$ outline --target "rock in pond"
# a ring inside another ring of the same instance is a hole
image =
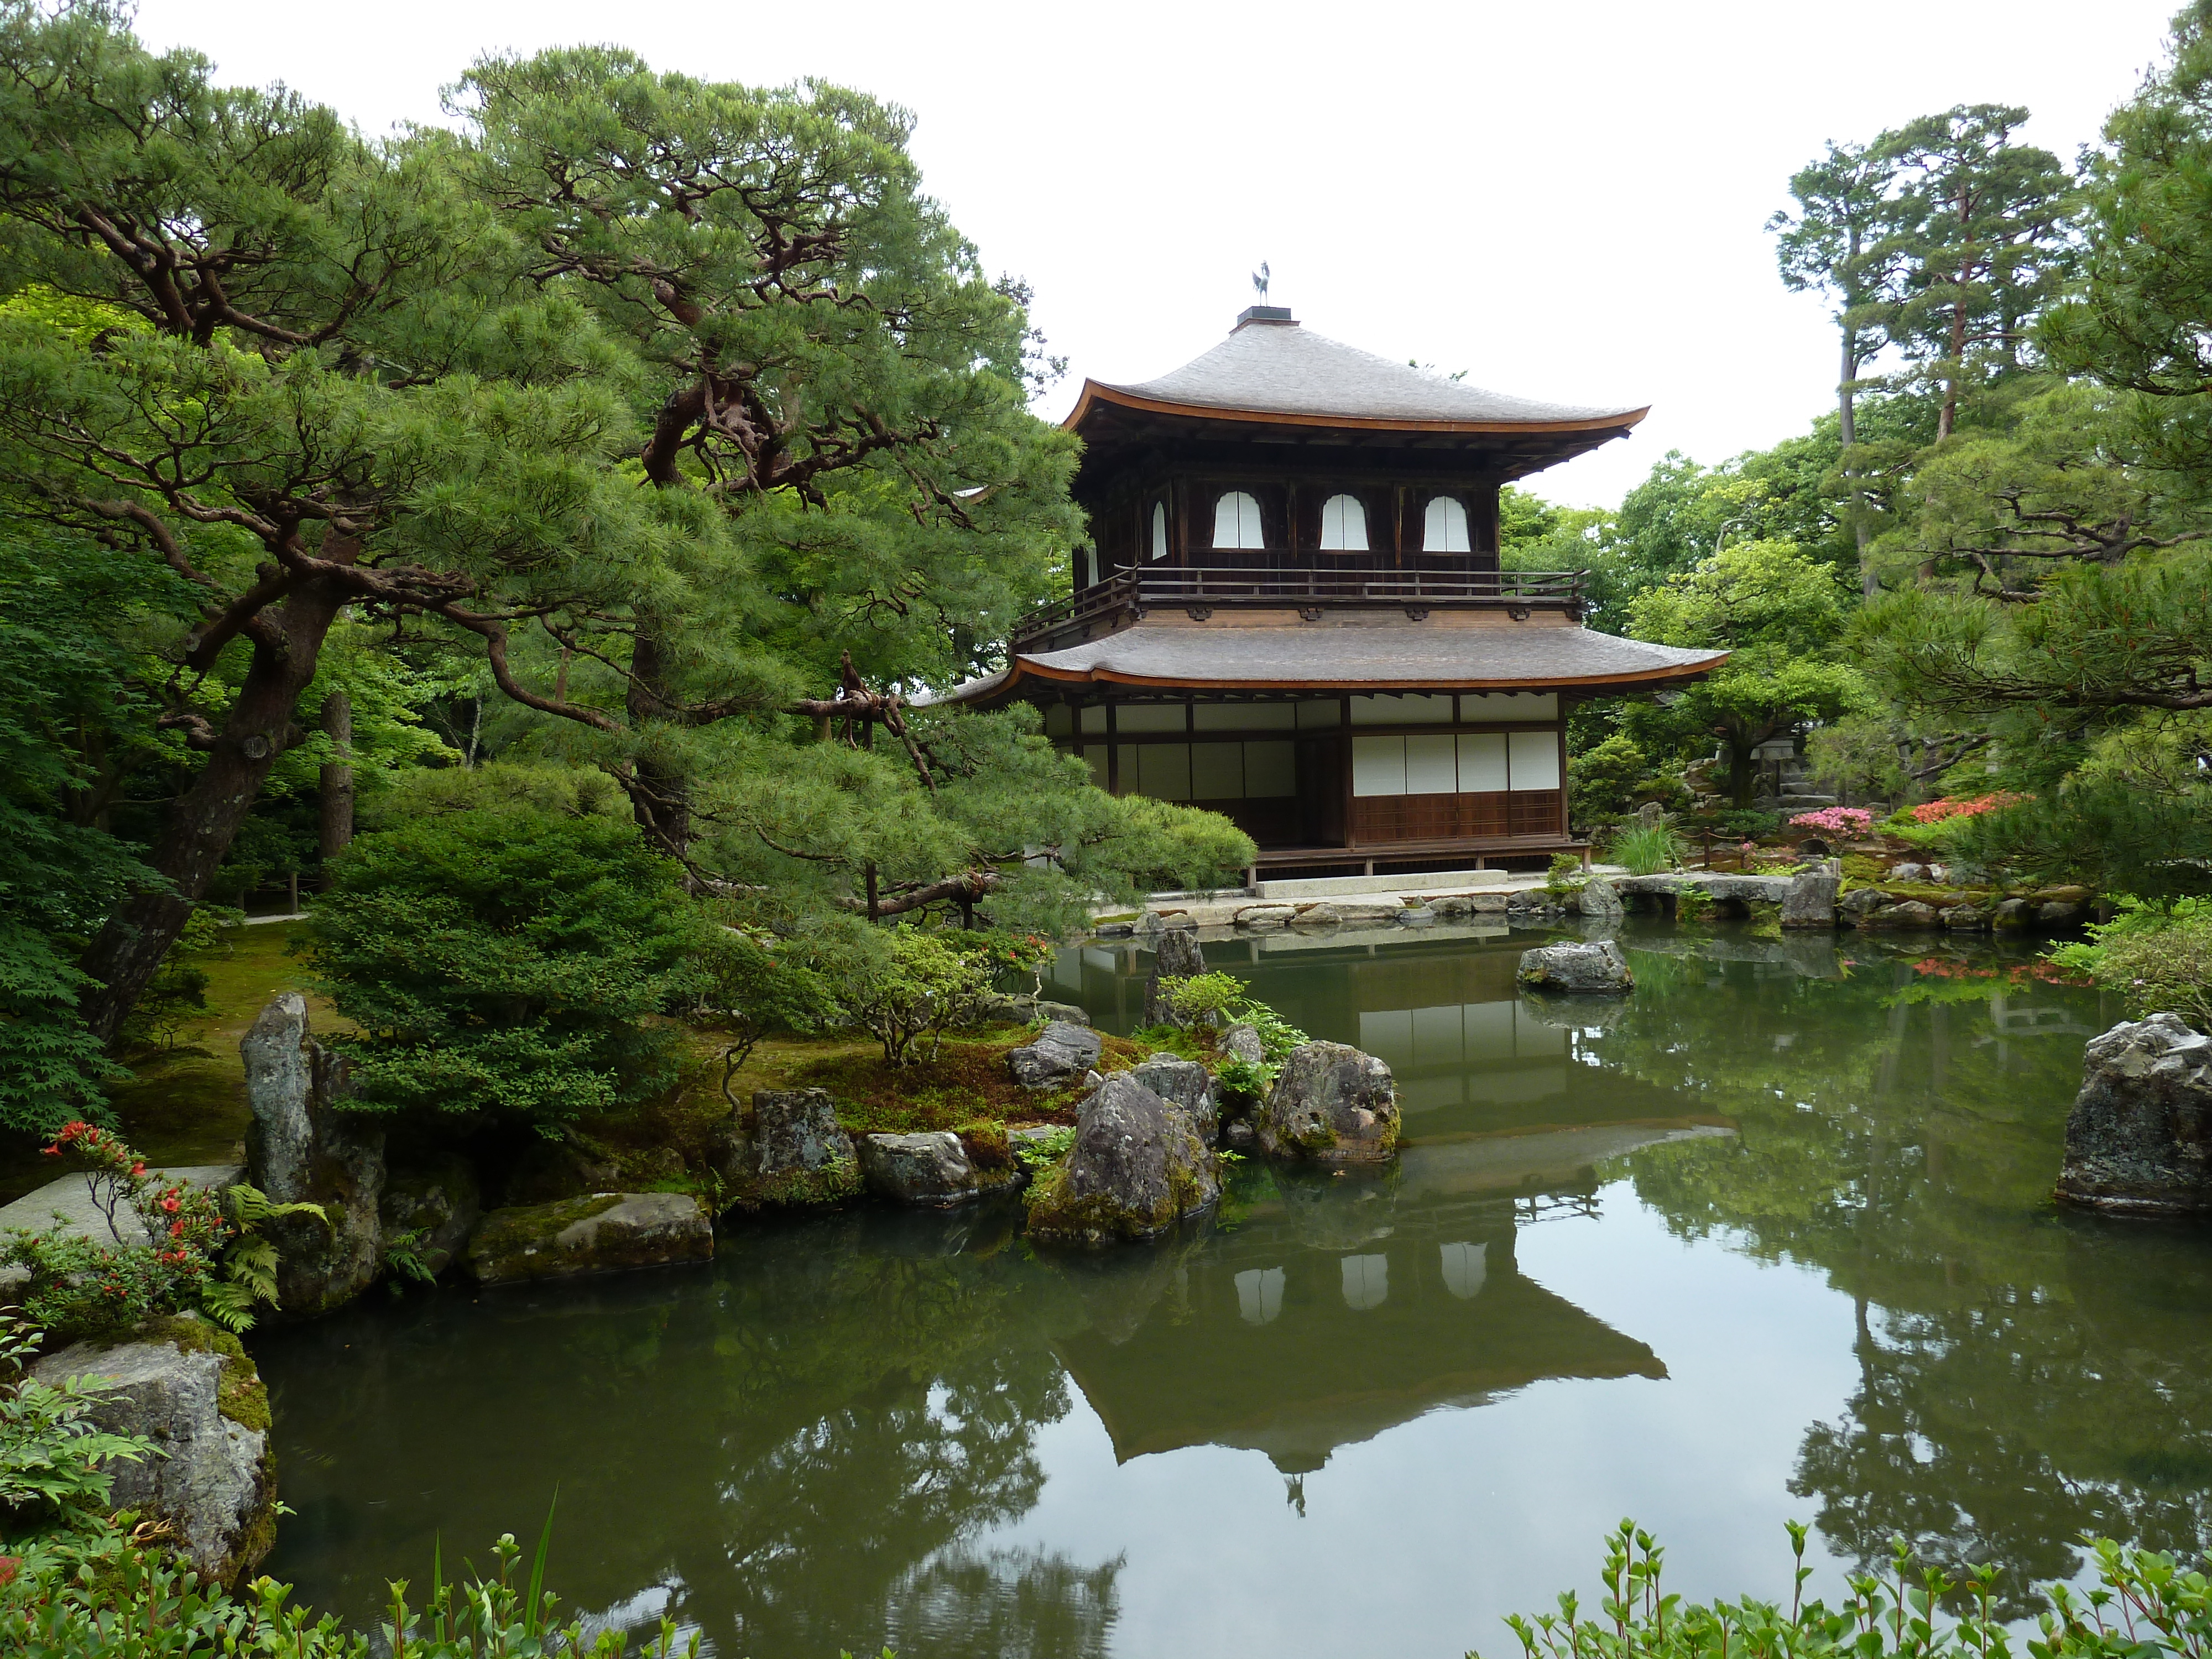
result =
[[[1581,915],[1586,917],[1616,919],[1625,915],[1625,907],[1620,895],[1610,882],[1602,878],[1593,878],[1583,884],[1577,895],[1577,902]]]
[[[1836,909],[1841,916],[1859,919],[1881,908],[1886,902],[1883,895],[1878,889],[1861,887],[1843,894],[1838,901]]]
[[[1804,872],[1792,878],[1781,902],[1780,925],[1785,928],[1832,927],[1836,921],[1836,910],[1840,877],[1824,869]]]
[[[252,1120],[246,1133],[249,1180],[277,1203],[311,1202],[322,1206],[323,1220],[300,1215],[264,1223],[264,1231],[280,1252],[276,1275],[279,1305],[285,1316],[302,1319],[330,1311],[350,1300],[375,1280],[381,1266],[380,1204],[386,1177],[385,1130],[380,1119],[343,1111],[340,1103],[346,1091],[343,1061],[310,1038],[305,999],[296,993],[283,993],[269,1002],[240,1043]]]
[[[467,1246],[466,1264],[471,1277],[486,1285],[617,1272],[711,1259],[714,1250],[712,1221],[697,1200],[686,1193],[599,1194],[541,1205],[495,1211],[486,1215]]]
[[[1291,924],[1295,927],[1316,928],[1339,926],[1343,919],[1339,907],[1326,900],[1297,906]]]
[[[1212,1077],[1203,1065],[1161,1054],[1147,1059],[1127,1073],[1171,1105],[1187,1113],[1202,1142],[1212,1146],[1218,1128],[1218,1110]]]
[[[1244,907],[1237,912],[1233,919],[1235,927],[1249,930],[1264,930],[1286,927],[1297,917],[1295,907],[1286,903],[1261,903]]]
[[[1080,1107],[1075,1140],[1066,1159],[1038,1179],[1029,1196],[1028,1234],[1041,1242],[1093,1246],[1154,1237],[1216,1202],[1219,1191],[1213,1156],[1203,1145],[1187,1112],[1170,1105],[1129,1072],[1109,1075]]]
[[[1996,930],[2002,932],[2028,931],[2033,926],[2034,921],[2034,907],[2025,899],[2009,898],[1998,902],[1992,914],[1992,925]]]
[[[2064,1158],[2056,1191],[2061,1200],[2115,1214],[2148,1217],[2212,1213],[2212,1041],[2170,1012],[2159,1012],[2137,1022],[2119,1024],[2086,1045],[2084,1081],[2067,1122]]]
[[[1521,985],[1533,989],[1579,994],[1620,994],[1633,990],[1635,978],[1618,943],[1608,939],[1537,947],[1522,953],[1517,975]]]
[[[1889,928],[1924,929],[1940,927],[1940,915],[1931,905],[1917,901],[1908,901],[1887,906],[1865,914],[1859,922],[1862,927],[1872,929]]]
[[[1006,1059],[1014,1079],[1026,1088],[1042,1090],[1058,1087],[1075,1079],[1097,1065],[1102,1050],[1101,1034],[1089,1027],[1055,1020],[1048,1024],[1032,1043],[1010,1050]]]
[[[476,1171],[468,1160],[454,1153],[430,1153],[394,1161],[386,1174],[379,1203],[380,1257],[394,1249],[404,1249],[433,1277],[443,1273],[464,1248],[482,1215],[482,1194]]]
[[[860,1136],[856,1142],[861,1172],[869,1192],[890,1201],[908,1206],[942,1208],[963,1204],[1018,1184],[1021,1176],[1008,1157],[994,1167],[984,1167],[962,1137],[947,1130],[902,1134],[877,1133]]]
[[[1156,940],[1154,967],[1147,981],[1143,1024],[1152,1026],[1176,1023],[1175,1015],[1161,989],[1164,979],[1194,976],[1206,972],[1203,950],[1193,932],[1169,932],[1160,934]]]
[[[735,1188],[738,1201],[750,1205],[802,1205],[835,1203],[859,1194],[863,1183],[860,1162],[852,1140],[839,1123],[833,1097],[819,1088],[797,1091],[757,1091],[753,1097],[753,1124],[749,1139],[750,1169]]]
[[[1290,1054],[1255,1118],[1259,1148],[1271,1157],[1304,1158],[1328,1164],[1379,1163],[1395,1156],[1401,1125],[1391,1068],[1381,1059],[1345,1044],[1315,1040],[1301,1045]]]
[[[74,1376],[100,1387],[89,1419],[105,1431],[146,1437],[161,1454],[136,1463],[114,1459],[110,1505],[167,1523],[176,1548],[203,1576],[234,1585],[257,1566],[275,1540],[276,1494],[267,1395],[257,1370],[234,1336],[195,1318],[161,1319],[118,1340],[79,1342],[36,1361],[32,1376],[56,1388]]]

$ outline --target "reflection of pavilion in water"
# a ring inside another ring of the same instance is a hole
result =
[[[1363,1442],[1431,1411],[1477,1406],[1545,1380],[1666,1376],[1656,1354],[1521,1273],[1515,1252],[1518,1228],[1592,1207],[1599,1162],[1662,1140],[1729,1131],[1687,1119],[1672,1092],[1597,1068],[1584,1052],[1584,1029],[1613,1016],[1594,1005],[1554,1006],[1521,995],[1515,975],[1522,945],[1498,929],[1436,929],[1410,939],[1404,931],[1206,941],[1207,963],[1251,979],[1256,994],[1314,1036],[1352,1042],[1390,1064],[1400,1091],[1406,1137],[1397,1165],[1382,1176],[1309,1177],[1279,1170],[1240,1177],[1268,1191],[1230,1230],[1209,1234],[1144,1266],[1132,1261],[1067,1265],[1094,1313],[1089,1329],[1055,1346],[1123,1459],[1202,1443],[1260,1450],[1292,1477],[1319,1468],[1336,1447]],[[1062,952],[1053,984],[1127,1030],[1148,963],[1133,945]]]
[[[1216,1234],[1188,1249],[1158,1287],[1158,1299],[1133,1329],[1101,1322],[1057,1345],[1061,1359],[1110,1434],[1118,1460],[1201,1443],[1261,1450],[1286,1475],[1318,1470],[1338,1446],[1361,1443],[1432,1410],[1472,1407],[1544,1380],[1666,1376],[1655,1353],[1524,1276],[1515,1257],[1516,1229],[1556,1210],[1579,1208],[1580,1195],[1455,1197],[1441,1190],[1414,1191],[1411,1170],[1397,1181],[1274,1178],[1278,1195],[1256,1206],[1233,1231]]]

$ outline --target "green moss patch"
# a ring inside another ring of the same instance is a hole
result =
[[[568,1226],[605,1212],[622,1201],[618,1194],[603,1194],[489,1213],[470,1243],[471,1255],[502,1258],[531,1244],[548,1242]]]
[[[1034,1040],[1029,1027],[1012,1027],[975,1037],[947,1038],[934,1060],[920,1059],[900,1069],[884,1066],[879,1049],[851,1048],[792,1067],[788,1087],[823,1087],[837,1101],[840,1122],[852,1133],[954,1131],[981,1123],[1070,1123],[1085,1091],[1079,1083],[1059,1091],[1032,1091],[1015,1082],[1006,1065],[1006,1054]],[[1126,1038],[1103,1036],[1098,1068],[1103,1072],[1129,1069],[1152,1052],[1146,1044]]]

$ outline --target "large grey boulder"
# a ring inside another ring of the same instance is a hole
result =
[[[758,1091],[752,1096],[753,1121],[750,1142],[751,1168],[740,1192],[744,1201],[754,1204],[794,1205],[834,1203],[857,1194],[862,1185],[860,1165],[853,1141],[839,1123],[833,1097],[819,1088],[798,1091]]]
[[[1291,921],[1291,926],[1303,928],[1334,927],[1340,924],[1343,920],[1339,906],[1326,901],[1320,901],[1297,907]]]
[[[2136,1023],[2122,1023],[2087,1043],[2083,1085],[2069,1114],[2057,1196],[2072,1203],[2127,1217],[2212,1213],[2212,1040],[2193,1030],[2175,1014],[2160,1012]]]
[[[1585,917],[1617,920],[1625,915],[1625,908],[1620,894],[1609,881],[1602,878],[1592,878],[1583,884],[1577,896],[1580,914]]]
[[[1620,994],[1633,990],[1634,975],[1620,945],[1612,939],[1537,947],[1522,953],[1517,976],[1522,986],[1537,990],[1578,994]]]
[[[1080,1107],[1076,1139],[1066,1159],[1037,1180],[1029,1196],[1029,1234],[1039,1241],[1092,1246],[1154,1237],[1215,1203],[1219,1193],[1214,1158],[1201,1141],[1187,1112],[1168,1103],[1130,1072],[1109,1075]]]
[[[485,1216],[467,1246],[466,1266],[472,1278],[487,1285],[626,1271],[711,1259],[714,1247],[712,1222],[699,1200],[686,1193],[602,1194],[492,1212]]]
[[[2034,924],[2034,906],[2026,900],[2020,898],[2008,898],[1998,902],[1992,914],[1991,920],[1994,929],[2002,932],[2028,931]]]
[[[1395,1155],[1401,1121],[1392,1073],[1384,1060],[1347,1045],[1316,1040],[1301,1045],[1290,1054],[1255,1118],[1259,1148],[1271,1157],[1304,1158],[1334,1164],[1382,1162]]]
[[[1079,1078],[1096,1066],[1102,1050],[1101,1034],[1090,1027],[1054,1020],[1030,1044],[1010,1050],[1006,1059],[1014,1079],[1026,1088],[1041,1090],[1056,1088]]]
[[[342,1306],[374,1282],[381,1267],[380,1203],[386,1176],[384,1128],[376,1119],[342,1109],[346,1087],[343,1060],[310,1038],[305,1000],[295,992],[273,998],[240,1042],[252,1120],[246,1133],[249,1178],[266,1196],[280,1203],[308,1202],[321,1206],[324,1220],[300,1215],[264,1224],[263,1231],[278,1249],[277,1304],[288,1318],[312,1317]]]
[[[983,1168],[961,1137],[947,1130],[904,1134],[878,1133],[860,1136],[856,1143],[861,1171],[868,1190],[885,1200],[908,1206],[943,1208],[964,1204],[1019,1183],[1020,1173],[1009,1160],[1000,1167]]]
[[[1832,927],[1836,921],[1836,908],[1841,878],[1826,869],[1806,872],[1791,879],[1782,901],[1780,924],[1784,928]]]
[[[1160,1097],[1188,1115],[1202,1142],[1212,1146],[1218,1128],[1218,1110],[1212,1077],[1204,1066],[1170,1055],[1154,1055],[1131,1070],[1129,1074]]]
[[[380,1260],[387,1249],[405,1249],[433,1277],[443,1272],[462,1250],[482,1216],[482,1190],[475,1170],[467,1159],[453,1153],[429,1153],[394,1162],[387,1170],[379,1201]]]
[[[1154,967],[1146,986],[1143,1024],[1149,1026],[1176,1024],[1176,1017],[1161,990],[1164,979],[1192,977],[1206,971],[1202,947],[1192,931],[1170,931],[1160,933],[1156,941]]]
[[[1233,919],[1235,926],[1249,930],[1264,930],[1287,927],[1297,916],[1295,907],[1286,903],[1262,903],[1248,906],[1237,911]]]
[[[36,1361],[31,1375],[52,1387],[77,1377],[100,1389],[88,1417],[103,1431],[145,1437],[158,1453],[138,1462],[112,1460],[110,1506],[167,1524],[173,1546],[198,1572],[227,1586],[240,1581],[260,1562],[275,1540],[276,1485],[267,1395],[256,1369],[234,1337],[194,1318],[161,1320],[118,1341],[76,1343]]]

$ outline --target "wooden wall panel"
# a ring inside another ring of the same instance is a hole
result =
[[[1562,830],[1559,793],[1555,791],[1516,791],[1474,793],[1360,797],[1352,801],[1354,842],[1360,845],[1401,841],[1421,841],[1559,835]]]

